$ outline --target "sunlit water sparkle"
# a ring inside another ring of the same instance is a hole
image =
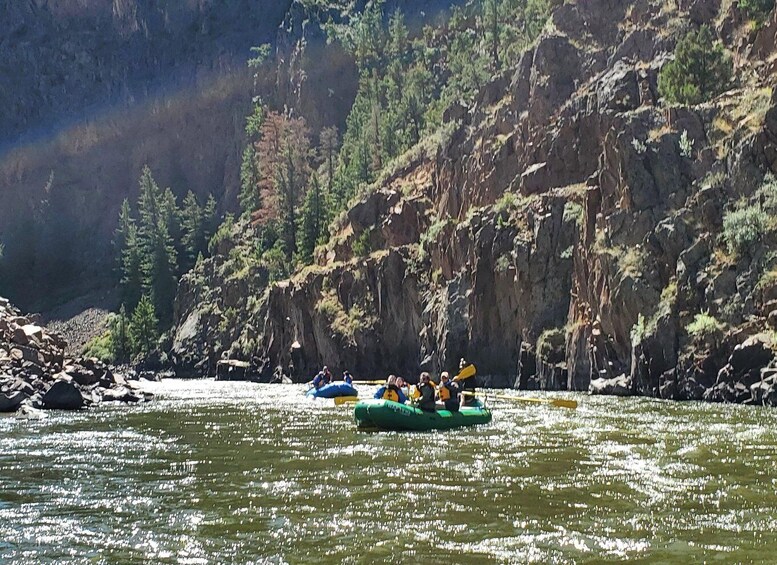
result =
[[[777,410],[749,407],[579,396],[579,410],[506,403],[493,404],[494,420],[490,425],[446,432],[369,434],[356,431],[350,408],[302,400],[302,386],[170,380],[147,384],[158,400],[142,406],[105,406],[77,413],[51,412],[42,420],[27,421],[11,416],[0,417],[0,562],[173,563],[480,563],[721,562],[773,562],[777,553]]]

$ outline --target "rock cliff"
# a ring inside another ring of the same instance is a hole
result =
[[[184,340],[206,335],[219,346],[200,355],[212,362],[221,355],[251,360],[257,376],[267,378],[277,368],[302,381],[321,363],[365,377],[452,369],[462,356],[477,365],[484,383],[716,401],[774,404],[777,369],[774,358],[777,317],[777,260],[773,219],[763,224],[754,245],[735,251],[729,242],[732,213],[753,206],[768,215],[777,212],[777,185],[769,173],[777,173],[777,95],[774,91],[774,12],[763,27],[753,32],[735,3],[698,0],[673,5],[650,0],[593,0],[557,5],[542,35],[513,68],[491,79],[472,107],[450,107],[442,133],[422,151],[413,150],[398,168],[366,192],[333,227],[335,235],[326,249],[318,249],[316,266],[306,268],[287,281],[266,286],[267,276],[243,277],[244,288],[228,293],[224,276],[210,276],[222,257],[181,282],[176,339],[180,351],[193,351]],[[657,75],[686,31],[706,22],[734,54],[736,80],[730,89],[710,102],[692,107],[668,106],[658,96]],[[357,237],[373,250],[367,257],[353,256]],[[211,319],[194,297],[209,291]],[[235,322],[223,324],[229,307]]]

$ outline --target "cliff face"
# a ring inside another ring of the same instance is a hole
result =
[[[137,180],[144,165],[150,166],[160,186],[170,186],[180,199],[190,189],[203,201],[213,192],[222,211],[236,211],[245,118],[256,95],[278,108],[292,107],[306,118],[313,131],[334,124],[342,127],[356,92],[357,76],[353,59],[335,44],[328,44],[319,24],[363,9],[364,1],[231,1],[197,0],[169,3],[135,0],[106,2],[63,0],[26,0],[0,5],[0,81],[0,158],[0,240],[6,253],[0,268],[0,289],[26,309],[48,308],[68,298],[113,286],[111,241],[122,199],[137,197]],[[387,2],[387,11],[400,7],[417,26],[454,2],[437,0]],[[246,65],[252,45],[274,44],[273,62],[255,74]]]
[[[213,191],[224,207],[229,208],[237,191],[244,118],[249,108],[253,82],[245,63],[251,46],[274,40],[291,2],[219,2],[203,1],[164,3],[130,0],[102,2],[24,0],[4,3],[0,9],[0,55],[3,85],[0,94],[0,240],[5,247],[0,286],[18,303],[27,308],[51,305],[60,297],[111,285],[111,239],[121,201],[136,198],[139,173],[145,164],[151,166],[160,183],[181,195],[191,188],[202,200]]]
[[[322,363],[368,376],[449,369],[463,356],[476,364],[485,381],[526,387],[659,396],[663,398],[772,403],[775,399],[774,327],[777,323],[777,287],[774,225],[768,224],[756,244],[738,253],[727,246],[723,220],[733,211],[753,205],[769,214],[773,188],[765,174],[777,172],[777,96],[773,92],[774,41],[775,15],[759,31],[751,32],[737,6],[706,0],[684,2],[676,9],[651,1],[595,0],[559,5],[540,38],[515,67],[486,85],[474,106],[448,108],[446,126],[433,147],[417,152],[351,208],[328,247],[318,252],[318,264],[262,292],[258,281],[246,287],[257,289],[239,330],[221,346],[225,354],[253,360],[257,373],[267,377],[275,366],[302,380]],[[657,74],[686,30],[708,23],[734,53],[737,79],[729,91],[708,103],[693,107],[667,107],[658,99]],[[373,253],[366,257],[353,257],[353,241],[366,235]],[[193,302],[178,314],[182,326],[198,309]],[[218,287],[218,280],[199,279],[206,289]]]

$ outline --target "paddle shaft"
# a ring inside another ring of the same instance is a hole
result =
[[[553,405],[553,406],[576,409],[578,405],[577,401],[564,399],[546,399],[527,397],[521,397],[509,395],[495,394],[489,394],[488,397],[519,402],[524,402]],[[487,396],[481,393],[465,392],[460,393],[463,395],[474,396]]]

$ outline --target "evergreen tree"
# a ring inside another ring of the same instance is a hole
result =
[[[129,327],[129,332],[133,349],[136,353],[147,354],[153,350],[156,344],[158,337],[158,321],[156,317],[153,303],[148,295],[144,295],[139,302],[132,315]]]
[[[137,226],[133,223],[127,224],[127,229],[124,248],[121,254],[122,275],[120,282],[122,302],[132,308],[136,306],[141,297],[143,286],[144,277],[143,270],[143,252],[141,243],[139,238]]]
[[[689,105],[701,103],[724,91],[730,83],[733,70],[731,58],[724,50],[721,44],[714,42],[713,34],[708,26],[704,25],[697,31],[691,31],[677,44],[674,60],[666,64],[661,70],[658,84],[660,93],[669,101]]]
[[[167,326],[171,320],[173,303],[177,286],[177,271],[176,252],[164,217],[160,217],[147,248],[144,258],[143,268],[145,276],[144,287],[152,298],[156,313],[163,325]]]
[[[261,201],[259,197],[259,176],[256,165],[256,152],[253,144],[249,144],[244,150],[242,159],[240,175],[241,189],[239,196],[239,202],[243,215],[248,216],[253,212],[261,207]]]
[[[303,261],[307,264],[312,263],[315,248],[321,238],[324,227],[324,201],[318,177],[314,172],[310,180],[310,186],[305,197],[302,214],[302,240],[300,253]]]
[[[197,257],[206,247],[204,227],[204,215],[203,210],[200,206],[195,195],[190,190],[185,197],[180,215],[181,219],[181,246],[183,253],[181,259],[182,270],[186,272],[194,266]]]
[[[307,186],[311,155],[307,127],[304,118],[291,118],[275,112],[269,112],[265,119],[257,149],[260,161],[260,170],[262,174],[260,181],[262,208],[252,215],[255,225],[264,225],[276,221],[280,223],[281,236],[286,257],[290,261],[298,251],[297,222],[297,208]]]
[[[116,269],[121,277],[123,270],[123,255],[127,245],[128,234],[132,226],[135,226],[135,221],[132,217],[128,199],[125,198],[120,209],[119,220],[119,224],[114,233],[113,245],[116,252]]]
[[[219,219],[217,211],[217,204],[213,194],[209,194],[203,212],[203,251],[207,249],[210,241],[218,229],[219,225]]]
[[[113,360],[117,363],[124,363],[129,361],[132,353],[132,347],[129,328],[130,322],[123,303],[120,308],[119,313],[113,316],[110,323],[111,347],[111,352]]]

